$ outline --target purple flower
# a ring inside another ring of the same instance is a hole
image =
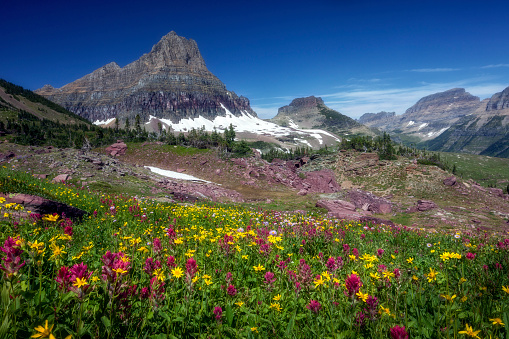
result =
[[[269,271],[265,274],[264,279],[265,277],[265,283],[271,286],[276,280],[274,273],[273,273]]]
[[[466,255],[466,258],[470,260],[473,260],[475,258],[476,254],[468,252]]]
[[[5,241],[3,247],[0,247],[0,250],[6,254],[1,260],[3,263],[0,262],[0,269],[6,273],[7,278],[10,278],[12,275],[17,274],[20,269],[26,264],[24,260],[21,263],[21,255],[24,251],[19,248],[19,246],[16,241],[17,239],[9,237]]]
[[[402,327],[401,327],[397,325],[390,329],[391,338],[394,339],[408,339],[409,337],[407,332],[406,331],[404,326]]]
[[[348,296],[353,297],[357,294],[360,288],[363,284],[359,277],[355,274],[350,274],[347,278],[345,282],[346,287],[348,291]]]
[[[153,248],[155,253],[157,254],[162,250],[162,246],[161,242],[159,238],[155,238],[153,241]]]
[[[223,311],[221,307],[220,306],[216,306],[214,309],[213,313],[214,313],[216,320],[220,321],[219,320],[221,319]]]
[[[305,307],[315,313],[318,313],[322,307],[319,301],[315,300],[311,300],[309,304]]]
[[[231,296],[235,296],[237,293],[237,291],[233,284],[232,286],[231,284],[230,284],[227,289],[227,294]]]
[[[175,257],[171,256],[170,255],[167,259],[167,263],[166,263],[168,267],[168,268],[172,269],[176,267],[177,266],[175,261]]]

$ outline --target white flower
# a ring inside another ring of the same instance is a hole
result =
[[[433,246],[432,245],[431,243],[427,243],[427,247],[429,248]]]

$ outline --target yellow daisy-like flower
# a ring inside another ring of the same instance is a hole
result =
[[[246,259],[247,260],[249,256],[247,255],[242,255],[242,259]]]
[[[380,310],[379,313],[381,314],[385,314],[389,315],[391,314],[389,308],[385,308],[382,306],[380,306]]]
[[[456,298],[456,295],[453,295],[453,296],[441,294],[440,296],[447,300],[451,302],[453,302],[453,299]]]
[[[282,308],[279,303],[271,303],[270,309],[271,308],[272,308],[279,312],[281,312]]]
[[[263,267],[260,263],[258,266],[253,266],[253,269],[257,272],[265,270],[264,265]]]
[[[92,282],[96,282],[100,280],[100,278],[96,276],[94,276],[91,278]]]
[[[489,321],[491,321],[493,325],[499,325],[503,327],[505,325],[500,318],[492,318],[494,319],[489,319]]]
[[[393,278],[395,277],[395,274],[392,272],[388,271],[383,271],[385,272],[382,272],[384,278],[387,278],[390,282],[391,278]]]
[[[414,259],[414,258],[411,257],[405,260],[410,264],[412,264]]]
[[[464,331],[460,331],[457,333],[462,334],[466,334],[468,336],[476,338],[481,339],[477,334],[481,331],[480,330],[476,331],[474,331],[472,327],[471,327],[467,324],[466,323],[466,329]]]
[[[72,285],[77,287],[80,288],[83,286],[87,285],[87,282],[85,278],[81,279],[82,278],[77,277],[75,283]]]
[[[157,277],[158,280],[163,281],[165,280],[165,277],[163,269],[159,268],[161,269],[158,269],[154,270],[153,275]]]
[[[174,243],[177,244],[182,244],[183,242],[184,241],[180,238],[178,238],[174,240]]]
[[[59,259],[61,255],[66,253],[68,252],[63,251],[65,248],[65,246],[59,247],[54,242],[50,244],[50,248],[52,249],[53,253],[51,257],[50,256],[50,260],[53,259]]]
[[[279,301],[281,299],[281,295],[279,294],[273,297],[274,302],[275,301]]]
[[[240,307],[244,305],[244,302],[240,301],[235,303],[238,307]]]
[[[468,300],[469,299],[465,296],[464,296],[459,300],[462,302],[464,302]]]
[[[370,277],[373,279],[378,280],[381,278],[378,273],[370,273]]]
[[[502,286],[502,290],[507,293],[509,294],[509,286]]]
[[[116,273],[121,275],[126,273],[129,271],[125,270],[121,269],[123,268],[116,268],[118,269],[113,269],[114,273],[115,271]]]
[[[204,281],[207,286],[213,283],[212,282],[210,279],[209,279],[205,279]]]
[[[367,298],[368,300],[369,295],[366,293],[367,294],[362,293],[359,289],[359,292],[356,293],[356,296],[360,297],[358,298],[360,299],[364,302],[366,302]]]
[[[35,329],[35,331],[40,332],[31,336],[31,338],[45,338],[47,337],[51,339],[55,339],[54,335],[51,333],[52,329],[54,326],[54,324],[49,327],[48,326],[48,320],[45,321],[45,326],[37,326]]]
[[[438,272],[434,271],[431,267],[430,270],[430,272],[427,276],[428,282],[431,282],[437,279],[436,278]]]
[[[252,327],[250,328],[252,332],[254,332],[258,333],[257,327]]]
[[[314,280],[313,282],[315,286],[315,288],[318,288],[319,286],[324,284],[324,281],[320,275],[319,278]]]
[[[183,270],[179,267],[174,268],[176,269],[171,270],[172,275],[176,278],[181,278],[183,275]]]

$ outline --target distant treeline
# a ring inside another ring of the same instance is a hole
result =
[[[67,110],[61,106],[29,90],[17,85],[11,83],[3,79],[0,79],[0,87],[4,88],[6,93],[15,96],[19,95],[24,97],[32,102],[36,103],[40,103],[45,106],[55,111],[69,116],[75,119],[82,121],[84,123],[89,124],[91,123],[87,120]]]
[[[390,137],[390,135],[384,132],[382,136],[378,136],[374,138],[367,136],[354,136],[349,139],[343,138],[339,146],[341,149],[348,150],[354,150],[362,152],[376,152],[381,160],[396,160],[398,155],[412,159],[416,159],[419,164],[436,166],[444,170],[449,171],[456,172],[456,167],[448,164],[441,158],[439,153],[427,151],[425,150],[394,143]]]
[[[117,122],[113,128],[104,128],[88,123],[64,124],[46,119],[41,119],[27,111],[17,111],[17,119],[7,118],[7,122],[0,121],[0,130],[12,136],[12,142],[24,145],[36,145],[40,146],[49,145],[61,148],[68,148],[87,149],[109,145],[119,139],[128,142],[161,141],[171,145],[179,145],[200,148],[215,148],[226,156],[245,156],[250,155],[252,151],[245,141],[235,141],[236,134],[231,124],[222,134],[216,131],[209,133],[203,129],[191,129],[186,135],[182,133],[176,134],[160,127],[158,132],[148,132],[141,126],[140,117],[136,115],[135,124],[131,127],[128,119],[124,128],[119,128]]]

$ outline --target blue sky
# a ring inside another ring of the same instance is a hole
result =
[[[173,30],[179,35],[196,41],[208,68],[231,90],[250,99],[252,108],[263,118],[273,117],[279,107],[289,104],[292,99],[310,95],[321,96],[329,107],[355,118],[367,112],[394,111],[401,114],[423,96],[460,86],[483,100],[509,86],[509,3],[505,1],[449,1],[445,0],[369,1],[358,0],[344,1],[321,0],[305,1],[219,1],[95,1],[11,1],[2,4],[0,55],[0,77],[33,90],[48,84],[59,88],[114,60],[122,67],[148,52],[164,35]]]

